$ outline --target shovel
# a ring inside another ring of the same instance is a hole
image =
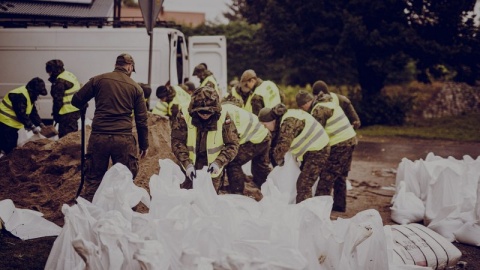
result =
[[[40,134],[47,138],[51,138],[57,135],[58,135],[58,131],[55,129],[54,125],[47,125],[41,129]]]

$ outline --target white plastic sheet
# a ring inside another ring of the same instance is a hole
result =
[[[43,214],[37,211],[26,209],[22,209],[16,208],[12,200],[8,199],[0,201],[0,218],[3,222],[6,230],[23,240],[33,239],[48,236],[56,236],[60,234],[62,228],[57,225],[43,218]]]

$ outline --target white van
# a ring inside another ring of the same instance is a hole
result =
[[[45,80],[49,91],[50,85],[45,68],[46,62],[53,59],[59,59],[63,61],[66,69],[76,75],[82,84],[86,83],[91,77],[108,72],[113,71],[116,58],[120,53],[130,53],[134,59],[136,72],[132,74],[132,79],[138,82],[148,83],[149,58],[149,46],[150,38],[144,28],[114,28],[110,27],[96,28],[77,27],[57,28],[31,27],[27,28],[0,28],[0,65],[2,70],[0,74],[0,99],[4,96],[7,92],[25,84],[32,78],[39,77]],[[216,78],[223,93],[227,92],[226,40],[224,36],[205,36],[190,37],[188,46],[184,34],[178,30],[169,28],[154,28],[153,37],[151,79],[152,94],[150,101],[151,109],[156,104],[157,100],[155,93],[157,87],[169,81],[173,84],[178,84],[187,79],[199,85],[198,79],[192,75],[194,67],[201,62],[206,63]],[[52,104],[50,95],[40,97],[36,105],[42,119],[51,119]],[[92,119],[94,106],[90,106],[86,116]],[[189,55],[189,50],[195,52]]]

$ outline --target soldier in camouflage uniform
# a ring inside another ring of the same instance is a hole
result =
[[[77,108],[71,105],[72,95],[80,89],[80,84],[75,75],[64,69],[64,64],[61,60],[55,59],[47,62],[46,65],[46,71],[49,75],[49,80],[52,84],[50,93],[53,99],[52,115],[55,122],[59,124],[58,130],[59,132],[58,136],[61,138],[65,136],[69,133],[78,131],[78,121],[80,118],[80,110]]]
[[[271,81],[263,80],[257,76],[254,70],[248,69],[242,75],[240,81],[236,86],[231,89],[231,95],[244,103],[243,108],[248,111],[258,116],[260,110],[265,107],[271,108],[282,102],[282,94],[276,84]]]
[[[333,211],[346,212],[346,183],[352,160],[352,156],[357,140],[355,131],[346,116],[341,107],[334,104],[330,95],[321,92],[315,100],[313,95],[305,91],[300,90],[296,97],[297,106],[308,112],[324,127],[330,139],[329,145],[331,146],[330,154],[326,168],[322,172],[315,196],[326,195],[331,195],[332,187],[334,192],[333,197]]]
[[[196,170],[200,170],[207,166],[212,176],[214,187],[218,192],[221,185],[221,180],[223,172],[223,168],[234,159],[237,154],[239,146],[239,137],[234,123],[227,112],[220,107],[219,97],[216,91],[208,85],[195,90],[192,96],[191,102],[188,108],[182,108],[176,117],[172,118],[171,146],[173,152],[186,174],[187,178],[181,188],[192,188],[192,183],[196,177]]]
[[[312,187],[324,168],[328,159],[330,149],[328,136],[322,126],[309,114],[301,110],[295,109],[286,109],[285,105],[279,104],[272,108],[264,108],[260,110],[259,119],[273,134],[272,145],[272,158],[276,165],[282,166],[284,162],[284,156],[289,150],[301,164],[300,168],[301,172],[296,183],[297,192],[296,203],[312,197]]]
[[[355,110],[350,100],[346,97],[342,95],[330,92],[327,84],[323,81],[319,80],[314,83],[312,87],[312,91],[315,98],[321,93],[328,94],[332,97],[332,102],[338,106],[340,106],[349,120],[355,130],[361,127],[361,122],[358,115]]]
[[[113,164],[120,163],[128,167],[135,179],[139,169],[137,141],[132,131],[134,120],[138,137],[138,145],[140,149],[140,158],[144,158],[148,151],[148,115],[143,91],[139,84],[130,78],[131,73],[135,71],[134,62],[132,56],[128,54],[122,54],[117,57],[114,71],[92,77],[78,92],[73,95],[72,104],[78,108],[83,108],[93,97],[95,101],[95,111],[92,123],[92,129],[88,144],[85,165],[85,177],[84,198],[91,202],[109,166],[110,158]]]
[[[259,121],[257,116],[241,108],[242,103],[230,96],[222,100],[222,109],[228,112],[236,126],[240,137],[238,155],[230,162],[226,168],[228,178],[230,193],[243,194],[246,176],[242,168],[243,165],[251,161],[251,169],[253,177],[253,182],[260,188],[265,181],[271,170],[269,155],[271,140],[271,134]]]
[[[208,86],[216,90],[217,94],[220,95],[220,90],[218,84],[218,83],[210,70],[208,70],[207,65],[204,63],[200,63],[195,67],[193,72],[193,76],[195,76],[199,79],[200,83],[199,88],[204,86]]]

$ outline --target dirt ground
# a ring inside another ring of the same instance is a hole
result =
[[[61,226],[64,222],[60,207],[64,204],[72,204],[80,179],[80,132],[69,135],[56,142],[45,139],[28,143],[12,152],[8,157],[0,159],[0,200],[12,198],[17,208],[27,208],[42,212],[45,218]],[[474,157],[480,156],[480,143],[464,143],[449,141],[425,140],[398,138],[382,138],[360,137],[354,156],[352,167],[349,177],[353,189],[348,192],[346,213],[332,212],[332,219],[339,217],[349,218],[361,211],[372,208],[379,211],[385,225],[394,223],[390,217],[390,202],[394,192],[388,188],[394,187],[397,166],[404,157],[411,160],[424,159],[429,152],[444,157],[452,156],[459,159],[466,155]],[[55,236],[23,241],[2,230],[0,234],[0,269],[43,269],[54,241]],[[148,190],[148,182],[152,174],[158,173],[159,167],[158,160],[166,158],[175,159],[170,149],[169,136],[170,131],[167,120],[151,117],[149,121],[150,129],[150,144],[149,155],[140,162],[141,169],[135,181],[137,185],[144,187]],[[480,269],[480,248],[457,243],[454,243],[463,253],[461,260],[466,262],[466,269]],[[259,190],[248,183],[247,195],[259,198]],[[137,210],[142,212],[148,210],[140,206]],[[87,139],[89,134],[87,127]]]

